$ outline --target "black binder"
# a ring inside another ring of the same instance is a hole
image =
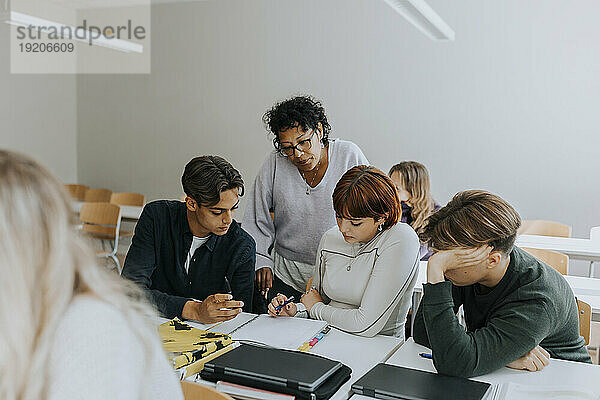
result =
[[[457,377],[441,375],[434,373],[385,364],[378,364],[352,385],[352,392],[380,399],[425,400],[481,400],[489,388],[490,384]]]
[[[276,392],[292,394],[300,398],[329,398],[345,381],[349,380],[351,370],[338,361],[334,361],[327,358],[302,352],[242,344],[242,345],[206,363],[201,373],[201,377],[206,380],[213,381],[221,380]]]

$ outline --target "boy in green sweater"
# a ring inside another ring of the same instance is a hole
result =
[[[437,252],[428,260],[427,281],[423,288],[424,295],[415,318],[414,329],[414,341],[432,349],[433,361],[438,372],[447,375],[470,377],[489,373],[504,366],[532,371],[542,370],[554,358],[591,363],[591,358],[579,333],[577,304],[570,286],[558,272],[514,245],[517,231],[521,223],[519,215],[506,201],[488,192],[469,190],[457,194],[447,205],[431,216],[421,239]],[[463,305],[467,331],[460,325],[455,313]]]

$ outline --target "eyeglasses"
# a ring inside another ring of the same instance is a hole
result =
[[[295,150],[298,150],[299,153],[304,153],[311,149],[312,145],[312,139],[315,133],[314,129],[312,134],[306,139],[299,141],[296,145],[292,146],[288,146],[282,147],[279,150],[280,153],[288,157],[295,155]]]

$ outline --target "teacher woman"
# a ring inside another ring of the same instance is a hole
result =
[[[297,96],[279,103],[264,114],[263,121],[273,136],[275,150],[268,155],[259,171],[249,196],[242,226],[256,240],[256,282],[258,289],[270,299],[279,293],[298,298],[304,291],[307,280],[311,277],[319,240],[326,231],[336,224],[331,198],[336,183],[347,170],[357,165],[368,164],[368,160],[357,145],[348,141],[329,138],[331,129],[323,107],[319,101],[309,96]]]

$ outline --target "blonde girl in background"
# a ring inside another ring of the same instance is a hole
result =
[[[4,400],[73,399],[183,399],[181,389],[162,349],[158,336],[154,311],[143,301],[139,291],[119,277],[98,266],[95,256],[73,227],[69,200],[61,184],[44,168],[30,158],[0,149],[0,398]]]
[[[424,165],[415,161],[404,161],[393,166],[390,170],[388,174],[394,183],[400,199],[402,212],[401,221],[410,225],[418,234],[422,233],[424,228],[427,224],[429,218],[433,213],[441,208],[434,200],[431,194],[430,180],[428,171]],[[428,260],[432,253],[425,244],[421,244],[420,255],[422,260]]]

